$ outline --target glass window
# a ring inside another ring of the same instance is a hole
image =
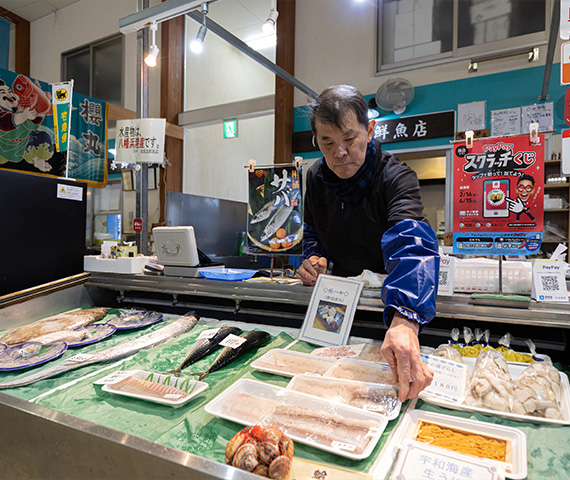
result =
[[[122,106],[123,48],[123,36],[121,35],[97,42],[62,54],[62,76],[64,80],[74,80],[74,91],[117,105]]]
[[[536,34],[541,34],[539,39],[546,40],[546,13],[551,6],[551,0],[379,0],[379,6],[379,66],[387,66],[403,62],[417,63],[417,58],[426,61],[447,57],[453,58],[473,54],[473,46],[484,45],[486,49],[479,52],[520,47],[522,40],[537,41]],[[516,38],[521,41],[507,41]]]

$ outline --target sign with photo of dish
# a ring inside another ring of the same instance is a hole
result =
[[[302,250],[302,236],[303,216],[301,186],[301,171],[293,166],[276,166],[268,168],[256,168],[249,173],[248,231],[248,254],[283,254],[300,254]]]

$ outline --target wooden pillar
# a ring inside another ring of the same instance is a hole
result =
[[[294,87],[276,75],[275,96],[275,140],[274,147],[275,163],[289,163],[293,162],[292,143],[294,116]],[[276,64],[292,75],[294,75],[295,41],[295,14],[296,0],[277,0],[277,9],[279,13],[277,26]]]
[[[161,23],[161,44],[159,58],[161,73],[161,97],[160,116],[170,123],[178,126],[178,114],[184,110],[183,100],[184,96],[183,88],[184,82],[185,16],[180,16],[168,21]],[[182,192],[183,164],[183,139],[167,136],[165,142],[165,151],[169,165],[165,169],[161,169],[160,184],[160,223],[165,223],[166,191]]]
[[[9,11],[4,8],[0,7],[0,17],[1,17],[9,21],[15,25],[15,72],[29,76],[30,76],[30,22]]]

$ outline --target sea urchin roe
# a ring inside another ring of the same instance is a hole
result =
[[[461,453],[506,462],[507,441],[484,436],[477,434],[464,432],[430,423],[422,422],[416,438],[418,441],[443,448],[449,449]]]

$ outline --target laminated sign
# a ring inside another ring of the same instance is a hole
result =
[[[302,254],[302,236],[303,216],[301,186],[301,171],[293,166],[283,167],[257,168],[249,172],[249,180],[248,231],[248,252],[256,254],[262,253],[279,254]]]
[[[453,243],[453,254],[530,255],[537,253],[541,245],[543,232],[544,158],[544,135],[538,135],[538,143],[532,143],[529,134],[519,136],[480,138],[473,142],[473,147],[468,149],[465,142],[457,142],[454,146],[454,166]]]
[[[164,160],[165,129],[166,123],[166,119],[152,119],[147,118],[141,119],[121,120],[117,121],[116,147],[116,157],[115,161],[118,163],[155,163],[162,164]]]

